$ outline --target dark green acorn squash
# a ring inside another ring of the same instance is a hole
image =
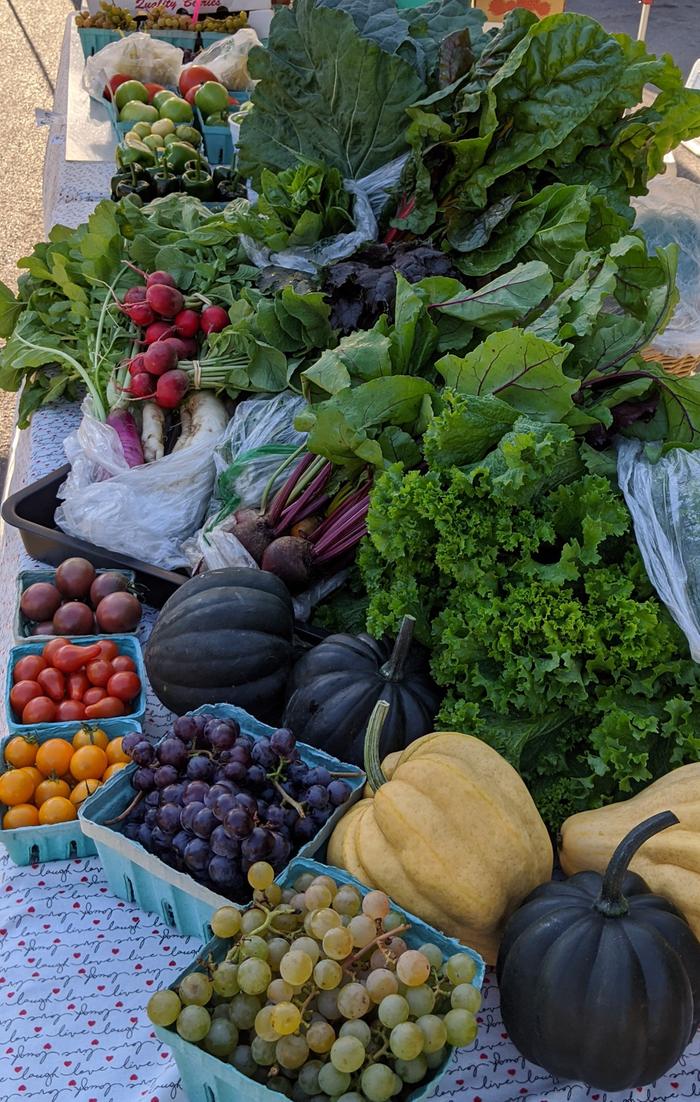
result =
[[[213,571],[186,581],[165,604],[159,615],[145,650],[145,663],[149,679],[156,695],[169,709],[180,715],[204,704],[229,703],[239,706],[261,720],[277,722],[283,705],[285,688],[293,660],[293,634],[294,620],[292,600],[283,582],[272,574],[253,568],[240,567]]]
[[[503,1023],[510,1037],[523,1056],[561,1079],[578,1080],[599,1090],[618,1091],[640,1087],[657,1079],[675,1064],[694,1035],[700,1018],[700,944],[682,915],[669,900],[651,894],[643,879],[626,868],[639,847],[656,833],[679,822],[669,811],[655,815],[634,828],[615,850],[603,878],[596,872],[581,872],[564,881],[548,883],[537,888],[507,922],[500,948],[497,969]]]
[[[363,766],[365,729],[375,705],[380,699],[391,705],[381,736],[380,759],[431,731],[441,697],[428,672],[428,655],[424,648],[411,643],[414,619],[406,616],[394,644],[388,637],[378,641],[366,634],[335,634],[328,637],[301,658],[295,665],[289,687],[290,694],[282,722],[301,740],[351,763]]]

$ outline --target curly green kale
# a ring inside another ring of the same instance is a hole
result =
[[[678,764],[700,758],[700,670],[690,659],[686,641],[649,584],[633,535],[631,519],[616,484],[602,474],[588,472],[570,428],[519,419],[482,462],[440,470],[438,448],[433,446],[427,472],[390,469],[375,484],[368,521],[369,535],[358,560],[369,595],[368,629],[375,634],[396,629],[403,613],[416,616],[418,637],[432,649],[432,675],[447,692],[438,721],[447,728],[476,734],[504,754],[523,774],[550,825],[557,827],[565,814],[624,796]],[[454,417],[456,398],[432,424],[433,437]]]

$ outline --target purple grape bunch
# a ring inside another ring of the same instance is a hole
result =
[[[137,732],[124,738],[125,748],[137,766],[131,785],[142,795],[121,826],[123,833],[171,866],[237,902],[248,902],[251,893],[246,874],[251,865],[264,859],[279,873],[296,851],[313,838],[351,792],[349,785],[321,766],[308,765],[302,759],[292,732],[284,728],[256,740],[241,732],[238,722],[206,713],[176,718],[171,733],[155,746]]]

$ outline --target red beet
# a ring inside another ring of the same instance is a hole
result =
[[[229,324],[229,317],[227,312],[223,307],[212,305],[205,308],[202,312],[200,322],[201,329],[204,333],[219,332],[226,328]]]
[[[175,317],[174,322],[178,336],[184,338],[191,338],[196,336],[200,328],[200,318],[198,313],[191,309],[184,309]]]
[[[238,509],[235,514],[235,525],[231,532],[255,560],[260,565],[266,549],[272,541],[273,537],[271,529],[264,515],[253,509]]]
[[[169,285],[152,283],[148,287],[146,294],[147,303],[157,315],[166,318],[173,318],[184,309],[184,299],[181,293],[175,288]]]
[[[149,325],[144,334],[144,343],[149,345],[156,341],[160,340],[171,334],[172,330],[172,326],[165,322],[158,320]]]
[[[131,305],[146,301],[146,287],[143,285],[138,285],[131,288],[125,293],[123,301],[125,305],[127,304]]]
[[[177,369],[166,372],[158,378],[156,388],[156,401],[163,408],[172,409],[178,406],[189,388],[189,379],[184,371]]]
[[[146,398],[154,396],[154,381],[151,375],[145,372],[136,375],[132,378],[131,385],[128,392],[132,398]]]
[[[306,539],[290,536],[284,536],[271,541],[262,558],[261,568],[277,575],[287,586],[293,595],[309,587],[313,566],[310,543]]]
[[[154,285],[163,285],[175,288],[177,285],[173,277],[167,272],[159,270],[148,275],[146,279],[146,286],[150,287]]]
[[[151,344],[144,355],[144,366],[146,371],[152,375],[161,376],[176,367],[178,359],[176,351],[167,338]]]

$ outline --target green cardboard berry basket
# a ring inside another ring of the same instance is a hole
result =
[[[20,604],[22,595],[29,586],[38,582],[47,582],[54,583],[56,571],[50,569],[22,570],[18,575],[18,583],[17,602],[13,627],[14,639],[16,643],[22,643],[26,641],[39,642],[48,642],[52,636],[40,635],[30,635],[29,630],[30,622],[21,611]],[[121,574],[128,580],[130,588],[135,583],[135,571],[116,569],[98,568],[95,572],[99,575],[112,572]]]
[[[142,688],[132,710],[126,716],[100,720],[99,724],[110,737],[115,725],[122,719],[127,719],[141,724],[145,715],[147,678],[140,644],[134,635],[117,634],[67,637],[72,644],[89,645],[102,641],[113,641],[119,648],[120,655],[127,655],[134,661]],[[5,705],[7,726],[12,734],[25,734],[31,731],[37,734],[54,734],[62,725],[57,722],[28,725],[16,721],[10,702],[10,693],[13,683],[13,674],[14,666],[20,658],[32,654],[40,654],[45,644],[40,641],[25,642],[11,648],[7,668],[5,691]]]
[[[12,861],[21,866],[48,861],[69,860],[96,855],[97,851],[93,840],[84,835],[79,818],[71,822],[20,828],[0,829],[0,843],[5,846]],[[74,736],[85,724],[78,722],[44,725],[43,728],[50,726],[52,730],[38,728],[31,729],[38,743],[42,744],[52,738],[59,738],[71,742]],[[109,731],[109,738],[115,738],[142,728],[139,723],[126,717],[110,721],[112,725]],[[0,773],[4,773],[8,767],[4,757],[5,747],[15,735],[9,733],[0,744]],[[0,822],[8,808],[0,802]],[[118,779],[116,775],[104,784],[105,789]],[[94,793],[85,803],[94,798]]]
[[[107,823],[121,814],[135,798],[130,779],[137,767],[133,765],[121,771],[115,785],[97,792],[80,814],[83,832],[94,840],[112,893],[120,899],[135,904],[145,911],[158,914],[181,934],[195,937],[205,942],[212,936],[209,921],[213,909],[232,903],[226,897],[201,884],[188,874],[173,868]],[[331,772],[352,773],[344,778],[352,790],[348,801],[339,807],[313,838],[301,847],[296,856],[312,856],[324,846],[336,823],[354,801],[360,798],[365,781],[364,773],[315,748],[299,742],[298,746],[303,760],[308,764],[327,767]],[[243,710],[231,705],[218,704],[200,707],[191,714],[212,714],[218,717],[236,719],[243,733],[257,739],[272,733],[273,728],[255,719]]]
[[[154,1027],[157,1036],[172,1052],[179,1070],[184,1090],[189,1102],[279,1102],[280,1095],[239,1072],[234,1066],[209,1054],[197,1045],[184,1041],[173,1028]],[[476,966],[476,974],[471,982],[479,990],[483,983],[485,965],[478,953],[441,933],[401,908],[392,906],[393,910],[404,915],[411,928],[402,935],[409,947],[416,948],[427,942],[435,944],[446,957],[458,953],[466,953],[473,958]],[[370,890],[343,870],[325,865],[311,859],[296,857],[277,881],[284,887],[292,886],[296,879],[305,872],[330,875],[337,883],[352,884],[363,896]],[[408,1093],[400,1096],[407,1102],[420,1102],[432,1095],[450,1060],[453,1050],[448,1048],[441,1065],[429,1072],[425,1080]],[[200,958],[206,960],[211,956],[217,962],[223,958],[230,943],[214,937],[204,948],[200,955],[170,986],[176,990],[184,976],[199,969]]]

